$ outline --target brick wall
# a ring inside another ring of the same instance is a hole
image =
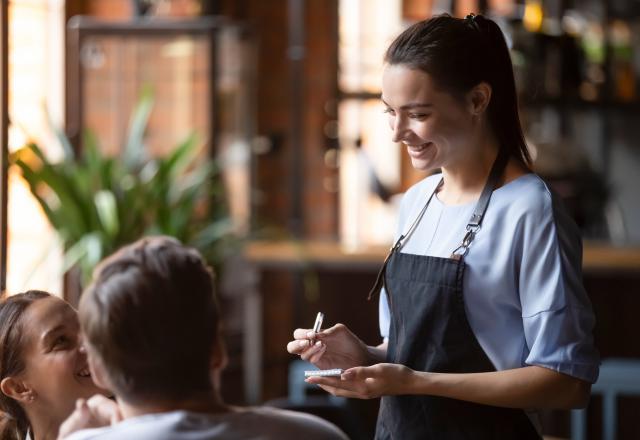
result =
[[[278,235],[286,236],[290,234],[291,201],[291,159],[293,146],[290,137],[291,111],[291,96],[290,63],[287,57],[288,36],[287,31],[287,0],[243,0],[223,0],[217,3],[216,12],[250,23],[258,45],[256,100],[257,134],[269,138],[272,143],[272,150],[256,158],[256,173],[254,185],[258,192],[255,209],[255,219],[258,226],[267,226]],[[302,237],[316,239],[335,239],[337,235],[337,194],[326,189],[327,180],[337,179],[337,172],[324,165],[324,154],[331,141],[324,136],[324,127],[333,117],[325,112],[337,96],[337,0],[306,0],[305,5],[305,29],[306,57],[304,61],[303,104],[303,145],[295,147],[303,149],[304,162],[302,166],[303,185],[302,216]],[[131,2],[127,0],[88,0],[84,2],[76,0],[69,3],[70,14],[80,13],[112,20],[125,20],[132,16]],[[94,117],[92,122],[97,124],[101,118]]]
[[[262,196],[256,209],[256,214],[259,225],[272,227],[286,235],[291,213],[292,191],[290,187],[292,143],[289,137],[291,117],[291,96],[290,65],[287,56],[288,36],[287,31],[288,21],[287,0],[245,0],[240,7],[234,0],[222,1],[221,12],[250,23],[257,37],[258,46],[257,81],[257,130],[259,135],[267,136],[272,142],[272,151],[257,157],[257,173],[255,185]],[[303,104],[303,158],[302,174],[304,178],[302,228],[304,238],[333,239],[337,237],[337,195],[324,189],[325,180],[336,177],[336,172],[324,166],[324,156],[328,143],[323,131],[326,123],[332,119],[325,109],[337,96],[337,0],[307,0],[305,4],[305,22],[306,56],[304,62]]]

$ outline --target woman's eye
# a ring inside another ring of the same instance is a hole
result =
[[[409,116],[411,119],[415,119],[420,120],[425,118],[429,115],[421,113],[420,113],[410,113]]]
[[[66,336],[58,336],[60,337],[56,338],[53,344],[53,348],[63,348],[69,345],[70,341]]]
[[[383,112],[384,113],[394,115],[395,113],[393,109],[389,108],[385,108]]]

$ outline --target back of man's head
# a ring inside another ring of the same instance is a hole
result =
[[[209,370],[211,354],[218,326],[218,311],[215,298],[212,273],[196,250],[184,246],[174,239],[167,237],[149,237],[123,248],[103,261],[95,270],[92,284],[84,291],[80,305],[80,321],[90,352],[104,368],[110,385],[118,396],[132,402],[154,399],[180,400],[211,389]]]

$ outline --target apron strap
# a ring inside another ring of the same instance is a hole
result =
[[[480,227],[491,197],[492,193],[499,181],[508,162],[509,155],[504,152],[500,149],[491,169],[489,176],[478,201],[466,227],[467,232],[464,237],[461,245],[453,251],[450,258],[459,260],[466,255],[469,247]],[[404,245],[404,240],[410,237],[413,232],[424,215],[435,193],[440,189],[444,182],[442,178],[432,192],[418,215],[405,234],[401,234],[387,255],[376,277],[375,283],[369,292],[367,300],[371,300],[375,295],[379,293],[385,282],[384,274],[390,257]]]
[[[508,162],[509,155],[500,150],[496,159],[492,167],[486,183],[466,227],[466,233],[460,246],[453,251],[450,257],[454,259],[459,260],[466,255],[471,244],[480,228],[492,194],[500,179]]]
[[[384,273],[388,262],[391,256],[403,246],[405,238],[409,238],[424,215],[428,206],[434,195],[444,183],[444,179],[441,179],[432,192],[418,215],[405,234],[401,234],[395,243],[390,249],[376,277],[375,282],[368,295],[367,299],[371,300],[375,295],[379,293],[382,287],[384,287],[385,281]]]

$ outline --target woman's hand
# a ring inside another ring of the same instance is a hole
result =
[[[353,398],[370,399],[388,395],[410,394],[413,370],[401,364],[382,363],[367,367],[357,367],[346,370],[340,378],[315,376],[307,378],[305,382],[316,384],[333,395]]]
[[[87,400],[79,398],[76,402],[76,407],[74,411],[60,426],[58,437],[59,440],[63,439],[78,430],[108,426],[116,423],[122,420],[122,415],[116,402],[107,398],[102,395],[95,395]]]
[[[343,324],[337,324],[316,334],[310,329],[296,329],[293,334],[294,340],[287,344],[287,349],[289,353],[300,355],[302,359],[310,362],[322,369],[339,368],[346,369],[357,366],[369,365],[373,361],[371,350],[365,343],[358,338]]]

